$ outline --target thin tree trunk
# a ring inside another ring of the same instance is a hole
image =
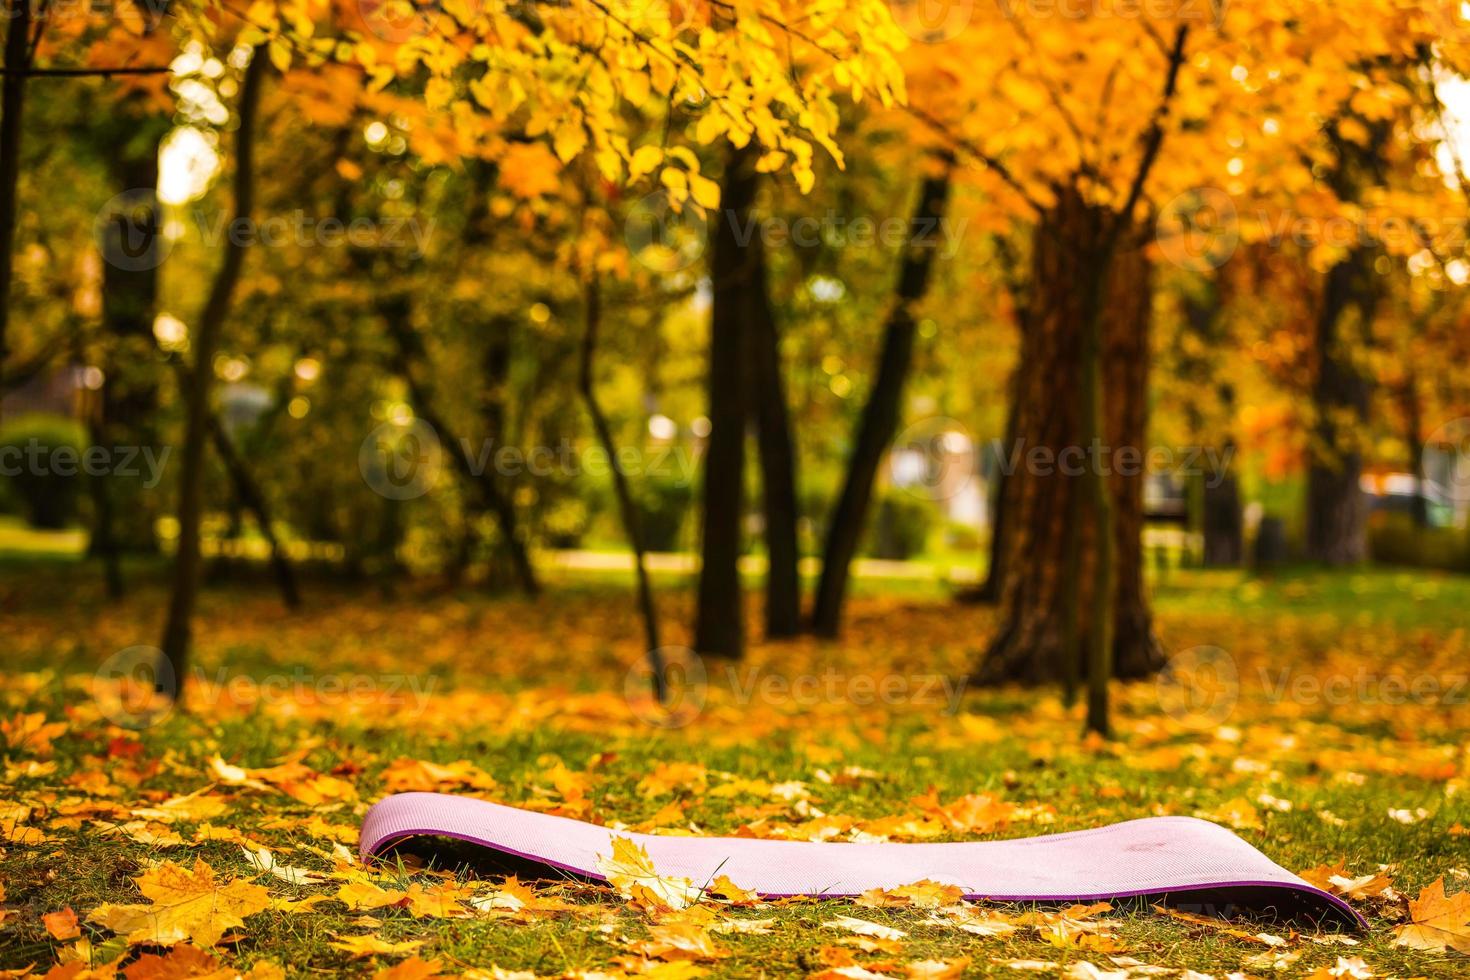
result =
[[[1116,540],[1114,503],[1103,468],[1095,463],[1084,467],[1084,482],[1091,512],[1096,551],[1089,614],[1086,730],[1107,737],[1110,729],[1108,692],[1113,673],[1113,648],[1116,583],[1115,564]],[[1104,417],[1103,318],[1100,304],[1113,257],[1110,250],[1096,257],[1092,278],[1084,284],[1086,317],[1081,354],[1081,445],[1090,447],[1104,444]],[[1080,534],[1076,553],[1068,558],[1080,565]],[[1122,214],[1114,220],[1125,221],[1128,217]],[[1080,598],[1074,588],[1073,602]]]
[[[625,473],[617,461],[618,455],[610,426],[596,398],[593,367],[601,315],[601,295],[599,281],[594,277],[587,282],[585,298],[586,325],[580,364],[579,387],[600,444],[611,463],[613,484],[625,532],[634,555],[639,607],[644,624],[646,648],[654,695],[661,704],[666,698],[666,681],[656,606],[646,563],[646,556],[638,513]]]
[[[0,84],[0,379],[9,356],[8,329],[13,277],[13,261],[17,224],[17,202],[26,76],[29,65],[29,40],[31,21],[31,0],[11,0],[7,9],[9,22],[4,53],[6,73]]]
[[[768,270],[761,241],[757,238],[749,247],[752,252],[750,280],[746,287],[751,310],[747,323],[754,419],[761,474],[764,531],[768,558],[765,613],[767,638],[792,637],[801,631],[801,595],[797,533],[798,506],[796,494],[795,457],[787,398],[780,358],[780,340],[769,295]]]
[[[749,145],[731,150],[727,157],[720,206],[714,227],[710,265],[713,295],[708,370],[708,416],[711,426],[706,451],[703,493],[702,560],[697,592],[694,644],[697,652],[735,659],[744,655],[743,603],[738,564],[744,506],[744,442],[746,417],[746,357],[745,322],[748,308],[746,265],[751,259],[749,246],[755,234],[750,225],[750,211],[757,190],[756,149]],[[749,231],[753,237],[742,242],[742,236]]]
[[[1227,469],[1223,472],[1206,474],[1203,492],[1203,561],[1207,567],[1238,567],[1244,560],[1243,516],[1237,478],[1229,469],[1235,448],[1233,440],[1227,439],[1224,446],[1227,456],[1223,464]]]
[[[101,560],[107,592],[110,599],[121,599],[125,593],[125,584],[122,574],[112,498],[107,485],[110,474],[99,474],[89,479],[95,513],[94,517],[95,523],[89,546],[89,552]],[[100,417],[105,408],[99,404],[93,411],[89,426],[89,434],[93,445],[106,445],[106,428]]]
[[[898,427],[902,393],[912,356],[916,325],[912,307],[927,291],[935,250],[931,241],[926,245],[910,245],[900,264],[896,299],[887,319],[876,378],[860,419],[841,492],[828,527],[813,617],[813,631],[821,637],[834,637],[839,633],[852,560],[855,555],[867,517],[876,473]],[[945,212],[950,188],[948,172],[923,180],[911,227],[920,234],[934,234]]]
[[[512,355],[511,335],[515,325],[512,317],[494,316],[486,326],[487,344],[482,361],[483,388],[480,393],[480,417],[484,427],[483,437],[487,445],[496,448],[508,444],[507,423],[507,392],[509,386]],[[484,585],[493,591],[502,591],[507,583],[501,554],[491,553]],[[477,511],[467,507],[466,531],[459,561],[461,569],[471,558],[477,532],[474,521]],[[483,247],[489,238],[488,233],[483,236],[466,236],[466,247]],[[519,575],[512,561],[511,574]],[[488,205],[480,205],[488,215]]]
[[[418,379],[417,366],[425,359],[422,344],[409,322],[406,299],[382,301],[378,308],[397,347],[396,368],[408,388],[415,412],[433,429],[444,444],[445,453],[468,484],[478,489],[487,507],[495,517],[505,541],[505,546],[521,589],[528,595],[538,595],[540,587],[526,544],[521,535],[513,502],[500,488],[491,469],[476,470],[464,448],[466,444],[456,436],[444,417],[435,410],[428,392]]]
[[[1068,502],[1065,552],[1066,556],[1063,577],[1061,664],[1063,703],[1069,708],[1075,704],[1080,681],[1084,674],[1082,669],[1083,649],[1080,633],[1080,605],[1083,594],[1081,578],[1083,547],[1082,541],[1083,499],[1081,493],[1072,493]]]
[[[1424,454],[1422,408],[1416,373],[1410,370],[1404,379],[1400,391],[1400,399],[1404,414],[1406,443],[1408,447],[1410,472],[1413,476],[1413,488],[1414,494],[1411,506],[1411,514],[1414,525],[1421,529],[1429,527],[1429,510],[1426,496],[1427,482],[1424,476]]]
[[[1016,384],[1013,376],[1010,388],[1003,444],[1000,449],[1002,462],[997,467],[990,524],[991,530],[989,553],[985,580],[979,588],[963,594],[962,598],[977,603],[994,604],[999,601],[1004,574],[1004,563],[1006,559],[1007,503],[1009,476],[1006,470],[1010,456],[1016,449]]]
[[[162,653],[173,669],[178,699],[182,699],[191,637],[191,623],[197,597],[200,569],[200,524],[203,507],[203,477],[214,357],[240,276],[249,237],[231,235],[226,238],[221,265],[217,271],[193,338],[194,369],[190,371],[185,395],[186,429],[181,459],[178,521],[180,526],[170,603],[161,645]],[[250,218],[254,197],[254,153],[253,140],[262,88],[269,61],[262,46],[253,52],[240,89],[239,124],[236,133],[232,223]]]
[[[269,562],[285,605],[292,611],[301,607],[301,598],[293,568],[274,531],[273,523],[265,497],[223,425],[217,413],[210,411],[208,420],[211,439],[217,455],[225,467],[241,505],[252,514],[263,537],[269,545]]]

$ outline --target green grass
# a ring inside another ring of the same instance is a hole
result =
[[[199,663],[211,677],[369,676],[381,686],[397,675],[436,678],[432,699],[421,707],[368,701],[316,705],[296,694],[271,702],[200,705],[139,733],[142,779],[95,797],[133,806],[209,785],[208,758],[259,768],[301,749],[313,770],[343,772],[359,796],[320,811],[332,823],[353,823],[383,789],[378,774],[395,757],[474,761],[497,779],[496,798],[514,804],[546,799],[553,759],[589,776],[593,815],[635,826],[677,799],[701,833],[730,833],[760,817],[784,826],[809,819],[773,797],[643,796],[637,781],[661,762],[686,761],[751,779],[804,781],[819,811],[860,821],[917,812],[913,799],[935,789],[944,802],[974,792],[1054,810],[1047,820],[1019,820],[987,836],[1017,836],[1073,829],[1159,813],[1211,813],[1240,798],[1259,809],[1262,827],[1238,832],[1291,870],[1344,860],[1357,874],[1392,864],[1396,889],[1410,897],[1441,875],[1451,892],[1470,887],[1470,838],[1451,831],[1470,824],[1466,705],[1277,698],[1260,683],[1262,669],[1316,677],[1356,670],[1436,678],[1443,692],[1466,667],[1463,609],[1470,607],[1470,583],[1450,577],[1377,570],[1329,575],[1295,569],[1265,581],[1227,572],[1174,571],[1156,582],[1158,629],[1171,652],[1207,644],[1226,649],[1239,667],[1240,699],[1216,725],[1167,715],[1151,682],[1118,690],[1116,742],[1091,746],[1078,738],[1079,716],[1047,692],[967,691],[953,716],[940,704],[854,705],[848,701],[739,700],[716,669],[707,708],[690,726],[668,731],[641,723],[622,699],[624,671],[637,656],[637,629],[625,596],[605,582],[564,582],[538,602],[405,586],[392,596],[314,586],[305,612],[288,617],[264,587],[206,592],[199,625]],[[33,709],[69,723],[49,759],[55,771],[24,776],[25,750],[10,750],[3,798],[56,808],[91,794],[87,774],[120,771],[105,755],[116,737],[85,693],[85,679],[110,652],[154,637],[164,595],[149,581],[120,605],[105,603],[89,569],[46,566],[0,575],[8,621],[3,717]],[[101,903],[139,901],[132,879],[153,860],[205,858],[221,875],[250,875],[237,847],[217,842],[162,849],[107,835],[90,823],[39,846],[6,844],[0,969],[53,963],[64,946],[45,935],[39,915],[71,905],[82,916]],[[937,585],[928,595],[862,597],[842,643],[758,644],[737,680],[835,670],[843,682],[877,672],[911,678],[961,675],[994,625],[993,611],[949,605]],[[845,937],[819,924],[838,914],[866,917],[910,932],[900,955],[858,954],[860,963],[970,957],[969,975],[1025,976],[1000,965],[1010,959],[1107,963],[1106,954],[1052,947],[1029,932],[989,939],[914,924],[921,915],[825,900],[733,914],[776,918],[774,934],[719,936],[730,957],[703,964],[715,976],[782,976],[823,970],[822,950]],[[533,924],[412,918],[402,909],[377,912],[383,939],[425,939],[422,954],[454,970],[497,967],[546,975],[609,968],[649,923],[604,891],[578,887],[570,893],[587,911]],[[331,901],[308,913],[264,912],[251,917],[240,942],[217,952],[237,968],[265,958],[300,976],[368,968],[328,946],[335,934],[362,933],[345,907]],[[1137,908],[1118,911],[1126,954],[1148,963],[1225,975],[1263,947]],[[1463,976],[1470,959],[1396,948],[1385,908],[1365,906],[1374,926],[1355,948],[1293,941],[1303,954],[1289,976],[1361,955],[1380,976]],[[291,823],[318,812],[285,796],[242,791],[225,821],[266,843],[291,865],[327,867],[303,846],[325,846]],[[671,642],[687,641],[688,595],[663,594]],[[820,779],[852,765],[878,774],[847,785]],[[274,893],[304,897],[315,890],[265,879]],[[104,930],[83,927],[97,946],[122,952]],[[1423,808],[1427,816],[1406,826],[1388,812]],[[1259,803],[1263,797],[1291,802],[1285,813]],[[1284,924],[1252,926],[1285,936]]]

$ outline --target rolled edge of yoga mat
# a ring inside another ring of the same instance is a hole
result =
[[[932,843],[859,843],[791,841],[724,837],[655,835],[615,830],[577,820],[450,794],[414,792],[391,795],[372,806],[364,818],[359,849],[365,861],[413,838],[450,838],[487,848],[513,859],[519,868],[604,881],[597,863],[611,854],[614,837],[629,837],[647,851],[659,875],[687,878],[701,886],[724,874],[738,886],[769,898],[796,896],[851,897],[873,888],[888,889],[926,879],[961,887],[966,899],[1045,903],[1154,898],[1179,908],[1225,918],[1244,912],[1366,929],[1366,922],[1349,904],[1286,870],[1225,827],[1191,817],[1153,817],[1085,830],[1006,840]]]

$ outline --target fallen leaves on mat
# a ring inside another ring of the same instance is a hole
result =
[[[651,860],[645,849],[629,838],[617,837],[613,839],[613,853],[609,856],[600,856],[596,868],[623,897],[639,907],[654,910],[675,910],[685,908],[699,900],[701,893],[688,878],[662,876],[654,868]]]
[[[890,889],[871,888],[856,899],[857,905],[875,908],[937,908],[958,902],[964,890],[954,885],[944,884],[927,879]]]

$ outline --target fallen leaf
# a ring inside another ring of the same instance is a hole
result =
[[[1470,891],[1464,891],[1449,897],[1445,896],[1442,876],[1421,891],[1418,897],[1409,902],[1409,923],[1395,928],[1395,945],[1435,952],[1443,952],[1450,948],[1462,953],[1470,954]]]
[[[247,861],[260,872],[267,873],[281,880],[294,885],[320,885],[326,883],[323,877],[301,868],[282,865],[271,851],[259,845],[243,845],[242,850]]]
[[[327,944],[332,948],[345,952],[356,958],[377,955],[405,955],[423,946],[423,940],[410,940],[396,943],[387,941],[374,936],[363,936],[337,937],[338,941]]]
[[[924,960],[907,963],[904,967],[906,973],[910,980],[953,980],[962,976],[971,961],[968,957],[952,960]]]
[[[386,969],[378,971],[374,974],[374,980],[422,980],[429,977],[441,976],[442,963],[437,960],[426,961],[417,956],[414,956]]]
[[[62,910],[43,915],[42,920],[48,933],[55,939],[59,941],[65,941],[76,938],[80,933],[77,916],[71,906]]]
[[[89,914],[87,919],[123,936],[130,945],[142,943],[170,946],[188,939],[204,947],[213,947],[229,928],[244,926],[244,917],[265,909],[270,903],[268,892],[263,887],[238,879],[219,884],[211,867],[199,858],[191,870],[171,862],[165,862],[135,879],[150,904],[104,904]]]
[[[906,937],[907,933],[901,930],[883,925],[864,919],[845,916],[840,916],[822,923],[823,928],[842,929],[863,936],[867,936],[885,940],[897,940]]]
[[[612,856],[598,858],[597,869],[623,897],[644,908],[675,910],[687,907],[700,899],[700,893],[686,877],[663,877],[656,872],[646,851],[629,838],[618,837],[613,840]]]
[[[952,904],[961,898],[964,890],[959,887],[926,879],[891,889],[871,889],[860,896],[855,903],[861,906],[877,908],[890,907],[935,908]]]
[[[207,951],[191,945],[179,945],[164,955],[148,953],[141,956],[122,971],[128,980],[222,980],[229,980],[241,976],[240,971],[226,966]]]

